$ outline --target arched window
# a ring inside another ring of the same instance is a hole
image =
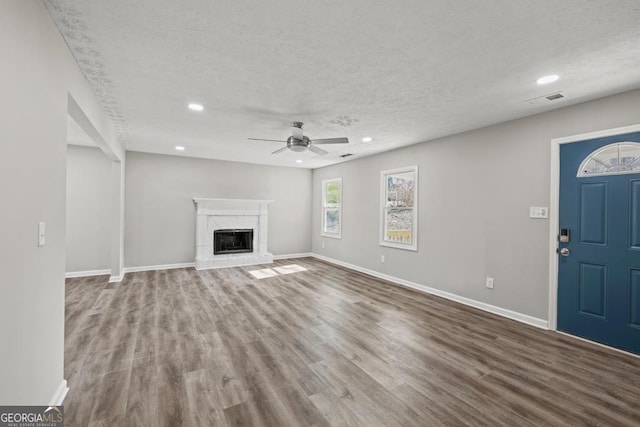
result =
[[[640,143],[634,142],[620,142],[604,146],[594,151],[587,156],[580,165],[577,173],[577,177],[582,177],[636,173],[640,173]]]

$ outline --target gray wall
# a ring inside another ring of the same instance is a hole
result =
[[[275,255],[310,252],[311,232],[311,170],[265,166],[241,163],[131,152],[127,152],[126,165],[125,238],[125,267],[133,267],[194,262],[195,254],[195,207],[192,198],[203,198],[271,199],[275,202],[269,207],[268,250]]]
[[[64,337],[65,210],[66,168],[66,134],[69,94],[75,99],[109,143],[113,143],[110,126],[42,1],[0,1],[0,51],[2,55],[0,70],[0,148],[2,156],[0,171],[0,193],[2,197],[0,251],[2,278],[0,282],[0,343],[0,405],[47,405],[63,382]],[[37,247],[37,231],[40,220],[46,222],[46,245]]]
[[[67,200],[66,223],[66,272],[79,272],[95,270],[104,270],[110,268],[111,233],[111,206],[112,202],[111,185],[112,162],[100,149],[96,148],[76,146],[67,146]]]
[[[626,93],[421,144],[317,170],[313,174],[313,252],[372,270],[542,319],[548,318],[548,220],[528,219],[529,206],[550,206],[550,140],[554,138],[640,123],[640,90]],[[380,170],[419,164],[419,235],[417,252],[381,247],[378,243],[379,228]],[[335,177],[343,178],[343,223],[341,240],[320,237],[321,180]],[[485,288],[485,276],[495,277],[495,290]],[[386,263],[379,262],[383,253]]]

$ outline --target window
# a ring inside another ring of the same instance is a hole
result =
[[[640,173],[640,143],[634,142],[621,142],[607,145],[598,149],[587,156],[578,169],[577,177],[609,175],[633,173]]]
[[[381,171],[381,220],[380,245],[410,250],[417,251],[417,226],[418,194],[418,166]]]
[[[322,226],[321,235],[326,237],[341,238],[341,222],[342,178],[334,178],[336,179],[322,180]]]

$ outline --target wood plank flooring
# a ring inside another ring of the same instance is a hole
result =
[[[201,271],[182,269],[127,274],[123,283],[108,284],[106,276],[66,280],[65,375],[71,389],[64,403],[66,426],[439,426],[640,425],[640,359],[554,333],[537,329],[429,295],[425,295],[311,258],[277,261],[275,265],[299,264],[309,270],[258,280],[248,273],[257,266]]]

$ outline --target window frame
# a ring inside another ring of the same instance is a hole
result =
[[[322,180],[321,218],[321,236],[330,238],[341,239],[342,223],[343,189],[343,185],[341,176],[340,177]],[[326,220],[326,212],[329,210],[338,210],[338,233],[325,232]],[[327,204],[327,186],[337,182],[339,186],[339,197],[340,203],[336,205],[331,205]]]
[[[419,180],[418,169],[418,165],[380,171],[380,218],[379,245],[389,247],[406,250],[417,251],[418,233],[418,210],[419,204],[418,193],[419,195],[418,186]],[[387,191],[387,177],[406,173],[414,173],[413,197],[411,237],[411,243],[405,243],[388,240],[386,238],[386,225],[387,203],[388,196]]]

